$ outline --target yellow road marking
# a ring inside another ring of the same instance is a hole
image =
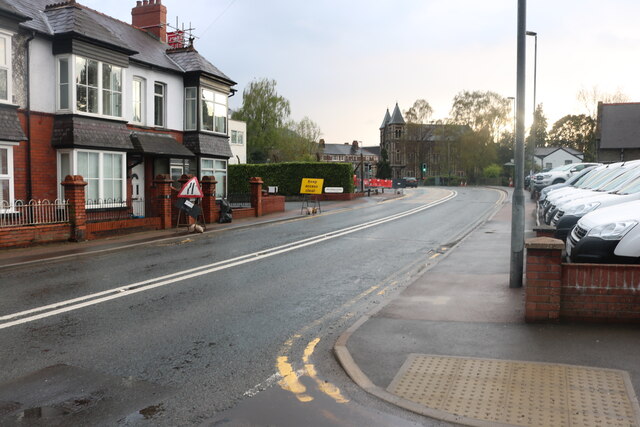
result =
[[[279,374],[284,378],[278,383],[283,389],[291,392],[302,402],[309,402],[313,400],[313,397],[305,394],[306,388],[298,379],[297,373],[293,371],[292,365],[289,362],[287,356],[281,356],[277,358],[277,367]]]
[[[343,396],[342,395],[339,388],[333,384],[319,379],[314,365],[309,362],[310,357],[313,353],[317,345],[320,341],[320,338],[316,338],[308,344],[304,352],[303,358],[306,374],[315,381],[319,390],[335,400],[338,403],[347,403],[350,401]]]
[[[438,253],[436,253],[429,258],[430,259],[434,259],[442,254]]]

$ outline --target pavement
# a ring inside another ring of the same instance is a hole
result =
[[[559,323],[553,324],[528,324],[524,322],[524,288],[509,288],[511,241],[511,190],[493,216],[470,233],[413,283],[384,305],[360,319],[340,337],[334,348],[337,358],[351,378],[362,388],[381,399],[431,418],[458,424],[484,426],[514,425],[523,426],[586,426],[593,425],[640,426],[640,411],[634,390],[640,390],[640,341],[637,326]],[[526,212],[525,239],[533,236],[535,204],[526,196]]]

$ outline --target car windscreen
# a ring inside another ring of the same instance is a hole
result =
[[[620,168],[605,168],[595,171],[594,173],[589,175],[585,181],[581,182],[577,187],[586,189],[590,189],[602,184],[604,182],[609,179],[610,176],[616,172]]]
[[[622,195],[634,194],[640,192],[640,176],[637,176],[636,178],[627,183],[619,189],[616,193]]]
[[[606,192],[615,190],[630,179],[637,175],[637,169],[620,168],[616,170],[619,173],[612,174],[609,179],[604,182],[600,185],[593,188],[598,191]]]
[[[593,171],[594,167],[590,167],[585,169],[578,174],[576,174],[569,178],[566,182],[567,184],[572,185],[578,185],[582,182],[587,179],[587,175],[591,172]]]

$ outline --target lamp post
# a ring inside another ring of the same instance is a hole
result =
[[[536,110],[537,106],[536,101],[537,74],[537,32],[531,31],[526,31],[526,36],[534,36],[534,70],[533,93],[533,118],[532,125],[533,133],[532,131],[531,152],[531,165],[530,174],[534,173],[533,172],[535,160],[536,138]]]

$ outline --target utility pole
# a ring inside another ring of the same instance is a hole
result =
[[[509,288],[515,288],[523,287],[524,241],[524,224],[525,220],[524,203],[524,132],[525,90],[526,44],[526,0],[518,0],[517,47],[517,89],[516,134],[515,161],[515,184],[512,202],[511,258],[510,263],[510,277]]]

